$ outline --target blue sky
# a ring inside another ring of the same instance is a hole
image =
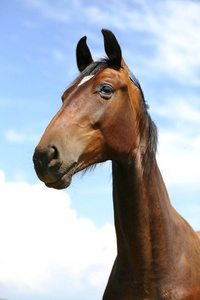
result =
[[[83,299],[92,300],[101,298],[116,253],[112,205],[112,184],[110,162],[100,166],[94,171],[83,176],[79,174],[74,177],[72,184],[67,190],[59,191],[48,189],[36,178],[32,162],[32,154],[44,130],[61,105],[61,96],[68,85],[78,74],[75,57],[75,49],[79,39],[86,34],[93,57],[97,59],[105,56],[101,29],[106,28],[112,30],[120,43],[125,61],[140,82],[150,107],[150,113],[159,130],[158,162],[169,192],[172,204],[189,222],[196,230],[200,229],[200,80],[200,1],[160,1],[126,0],[122,1],[44,0],[0,0],[0,34],[1,38],[0,57],[0,137],[1,143],[0,176],[0,298],[11,300]]]

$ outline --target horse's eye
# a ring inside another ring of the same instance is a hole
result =
[[[107,99],[107,100],[110,99],[114,91],[111,85],[106,84],[102,85],[99,89],[99,94],[100,94],[102,98]]]

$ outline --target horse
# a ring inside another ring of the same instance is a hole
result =
[[[157,129],[149,114],[148,109],[140,83],[130,71],[123,58],[120,46],[114,34],[110,30],[102,29],[105,50],[107,58],[94,62],[87,44],[85,35],[78,43],[76,50],[77,65],[80,72],[79,76],[73,81],[62,97],[63,105],[48,125],[35,150],[33,158],[35,170],[39,178],[48,187],[59,189],[67,188],[70,184],[74,174],[108,160],[112,162],[114,216],[117,242],[117,255],[102,300],[132,300],[136,299],[157,300],[165,299],[200,300],[200,240],[197,234],[192,228],[178,213],[172,206],[156,160],[157,140]]]

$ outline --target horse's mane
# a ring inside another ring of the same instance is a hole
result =
[[[137,87],[140,91],[141,95],[141,101],[140,108],[138,113],[138,117],[140,117],[139,134],[140,132],[140,140],[142,140],[143,135],[146,124],[148,127],[148,135],[147,146],[143,158],[144,170],[151,170],[152,163],[154,160],[156,155],[157,149],[158,139],[158,135],[157,128],[151,117],[148,112],[149,106],[146,101],[144,95],[143,91],[139,82],[136,78],[132,72],[131,73],[130,71],[129,76],[131,80]]]

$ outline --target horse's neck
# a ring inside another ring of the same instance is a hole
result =
[[[148,274],[148,278],[154,277],[155,268],[160,267],[165,267],[159,262],[165,261],[166,265],[170,258],[169,245],[173,245],[172,235],[173,227],[173,215],[176,214],[170,203],[168,195],[158,167],[156,161],[153,162],[154,165],[149,176],[144,177],[142,172],[134,159],[133,163],[127,162],[119,163],[113,162],[113,195],[114,203],[115,223],[117,238],[118,254],[118,258],[123,261],[122,265],[130,269],[130,273],[134,271],[136,279],[136,274]]]

